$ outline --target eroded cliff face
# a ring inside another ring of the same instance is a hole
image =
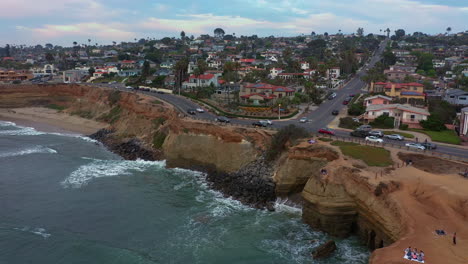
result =
[[[351,168],[343,166],[330,170],[328,174],[311,177],[307,183],[302,193],[304,200],[304,208],[303,217],[304,221],[314,227],[318,228],[338,237],[344,237],[357,232],[370,249],[380,248],[389,245],[398,239],[400,234],[402,225],[397,204],[391,198],[390,191],[398,188],[397,184],[393,183],[386,183],[384,190],[376,191],[376,187],[370,184],[367,179],[359,175],[359,170],[355,168]]]
[[[320,174],[320,170],[329,162],[335,160],[339,157],[339,154],[331,148],[321,145],[311,145],[304,143],[297,146],[290,148],[287,153],[284,153],[280,158],[278,162],[277,170],[273,177],[276,184],[276,192],[278,196],[285,196],[296,193],[300,193],[309,179]]]

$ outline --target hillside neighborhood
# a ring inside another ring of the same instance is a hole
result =
[[[418,32],[407,35],[403,29],[397,29],[388,42],[381,61],[371,68],[366,68],[369,59],[376,50],[380,42],[391,35],[364,34],[362,27],[352,34],[315,34],[293,37],[277,37],[237,36],[225,33],[224,29],[216,28],[212,35],[188,36],[182,31],[179,38],[144,39],[101,46],[89,39],[87,43],[73,42],[73,47],[62,47],[51,44],[31,46],[7,46],[0,49],[0,82],[13,84],[28,83],[87,83],[110,84],[118,83],[134,89],[163,89],[203,102],[229,114],[257,118],[274,116],[279,111],[288,116],[307,111],[329,99],[353,77],[359,69],[366,69],[367,73],[362,79],[367,85],[361,93],[349,97],[342,103],[348,106],[348,112],[338,114],[340,128],[353,129],[362,124],[373,124],[376,128],[426,131],[430,133],[443,133],[457,144],[468,141],[468,32],[452,33],[447,29],[447,34],[429,35]]]

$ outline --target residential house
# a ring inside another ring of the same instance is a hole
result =
[[[396,70],[390,70],[388,69],[383,71],[388,80],[393,81],[401,81],[405,79],[406,77],[410,76],[414,76],[414,73],[412,72]]]
[[[216,74],[212,74],[208,73],[209,74],[205,74],[197,76],[192,74],[189,78],[188,81],[183,82],[182,84],[182,88],[187,89],[192,89],[198,87],[205,87],[213,85],[214,87],[218,87],[219,86],[218,77]]]
[[[310,68],[310,64],[307,62],[303,62],[305,61],[301,62],[301,64],[300,68],[303,70],[308,70]]]
[[[393,98],[381,95],[375,95],[377,96],[372,96],[364,99],[364,106],[375,105],[386,105],[391,103],[392,99]]]
[[[223,66],[223,62],[219,60],[212,60],[208,62],[208,67],[218,69],[222,67]]]
[[[441,68],[445,67],[445,62],[446,61],[442,60],[433,59],[432,61],[434,69],[435,68]]]
[[[140,74],[141,74],[141,70],[137,69],[128,69],[124,70],[120,70],[118,74],[121,77],[127,77],[136,76]]]
[[[281,73],[283,72],[283,69],[279,68],[273,68],[271,69],[270,70],[270,78],[274,79],[275,78]]]
[[[468,107],[464,107],[466,108],[462,108],[460,114],[460,125],[459,132],[460,136],[467,137],[468,137]]]
[[[248,83],[241,85],[239,95],[241,102],[246,103],[252,102],[253,104],[257,105],[261,102],[267,104],[273,104],[277,99],[286,97],[293,98],[296,90],[293,88],[278,86],[273,85],[264,83],[256,83],[254,84]]]
[[[336,79],[340,77],[340,68],[338,67],[334,67],[332,68],[331,68],[326,71],[326,75],[327,79]]]
[[[410,99],[420,99],[425,100],[424,85],[417,83],[404,83],[378,82],[376,83],[371,83],[369,90],[370,93],[376,93],[385,92],[386,95],[393,98],[401,98],[409,100]]]
[[[47,64],[43,66],[45,67],[37,68],[33,68],[32,71],[34,77],[41,77],[54,75],[57,71],[55,68],[56,67],[52,64]]]
[[[104,51],[104,57],[109,58],[118,56],[118,52],[115,50],[107,50],[109,51]]]
[[[390,117],[394,117],[395,121],[395,127],[399,127],[401,123],[402,124],[406,124],[411,128],[419,128],[421,127],[419,123],[422,120],[426,120],[430,114],[426,109],[414,107],[409,105],[403,104],[380,104],[382,105],[375,104],[371,104],[366,107],[366,112],[362,117],[365,122],[371,122],[378,117],[384,114],[388,114]]]
[[[120,62],[122,70],[123,69],[134,69],[136,66],[136,61],[132,60],[124,60]]]
[[[161,63],[160,66],[161,68],[165,68],[172,69],[174,66],[175,65],[175,61],[171,60],[167,60],[167,61]]]
[[[4,70],[6,71],[0,70],[0,82],[22,81],[27,80],[33,78],[33,74],[31,72],[24,70]]]
[[[468,105],[468,91],[466,91],[458,89],[450,89],[446,91],[444,98],[444,100],[454,105]]]
[[[78,83],[82,81],[85,77],[89,75],[89,74],[88,70],[79,69],[76,69],[72,70],[68,70],[63,72],[63,82],[66,83]]]

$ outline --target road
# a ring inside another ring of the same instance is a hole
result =
[[[292,124],[302,127],[315,134],[320,128],[326,127],[336,117],[331,114],[333,110],[341,110],[346,107],[342,102],[351,94],[364,93],[363,89],[367,85],[359,78],[365,75],[367,69],[372,68],[381,58],[381,56],[387,44],[388,40],[384,40],[366,65],[356,73],[354,77],[340,89],[335,91],[337,96],[331,100],[326,99],[316,110],[302,114],[301,116],[293,119],[285,120],[273,120],[273,127],[280,128]],[[138,92],[159,98],[173,105],[183,113],[187,113],[187,109],[194,109],[201,107],[185,97],[174,94],[163,94],[141,91]],[[445,146],[439,144],[435,152],[463,157],[468,157],[468,150],[454,147]],[[250,125],[257,120],[250,119],[236,118],[230,120],[232,124]],[[211,120],[215,120],[216,116],[212,113],[207,112],[203,113],[198,113],[192,117],[200,119]],[[115,83],[117,84],[92,84],[95,85],[109,87],[117,89],[126,90],[123,84]],[[335,130],[336,135],[342,137],[349,137],[349,132],[341,130]],[[385,139],[386,142],[398,145],[404,145],[406,142],[397,141]],[[302,116],[308,118],[308,123],[300,123],[299,120]]]

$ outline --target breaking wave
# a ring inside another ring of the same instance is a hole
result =
[[[57,151],[53,149],[47,147],[41,146],[36,146],[34,147],[21,150],[3,153],[0,153],[0,158],[10,157],[19,156],[25,155],[38,153],[51,154],[57,153]]]
[[[92,162],[85,165],[80,166],[77,170],[73,171],[61,184],[66,188],[79,188],[87,184],[92,180],[96,178],[117,176],[122,175],[131,175],[133,171],[143,171],[151,167],[161,168],[165,166],[165,161],[150,161],[138,160],[134,161],[124,160],[104,160],[92,159]]]
[[[43,237],[45,239],[49,238],[51,235],[51,234],[46,232],[46,229],[42,228],[36,228],[24,227],[22,228],[15,228],[13,229],[18,230],[23,232],[27,232]]]

